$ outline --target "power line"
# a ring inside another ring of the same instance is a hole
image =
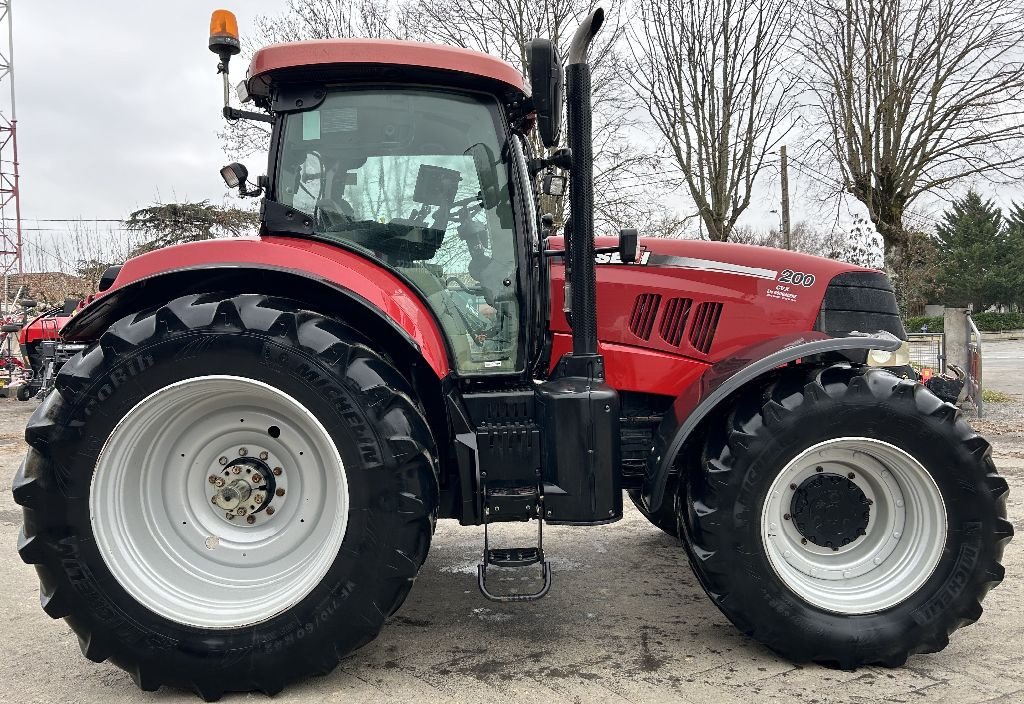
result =
[[[32,218],[33,221],[38,222],[61,223],[95,222],[116,222],[123,223],[128,220],[124,218],[72,218],[65,219],[47,218]]]

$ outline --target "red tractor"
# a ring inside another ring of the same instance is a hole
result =
[[[25,515],[19,555],[38,569],[43,610],[74,628],[86,658],[119,664],[146,691],[165,685],[187,688],[212,701],[228,690],[280,691],[289,681],[332,670],[340,658],[372,640],[406,597],[428,550],[437,518],[485,527],[478,586],[488,600],[529,602],[550,590],[553,572],[541,542],[543,523],[591,527],[623,518],[623,491],[655,526],[679,538],[704,589],[735,626],[788,658],[851,668],[867,664],[900,665],[913,653],[941,651],[954,629],[980,618],[982,596],[1004,578],[1000,558],[1013,530],[1005,517],[1006,484],[993,466],[989,443],[915,379],[891,285],[882,273],[787,251],[711,242],[639,239],[632,230],[594,241],[588,46],[603,22],[599,9],[576,31],[565,65],[549,40],[529,44],[530,92],[513,66],[472,51],[407,42],[331,40],[269,46],[256,53],[238,93],[259,110],[224,109],[228,119],[260,119],[273,126],[267,173],[251,185],[238,163],[221,171],[228,185],[263,198],[260,237],[191,243],[144,254],[107,273],[99,293],[62,329],[63,340],[88,347],[65,364],[26,432],[30,449],[13,485]],[[535,189],[553,164],[569,170],[566,238],[552,237]],[[223,74],[239,46],[233,17],[218,10],[211,42]],[[495,594],[493,570],[537,569],[535,592]],[[537,520],[536,545],[495,546],[496,526]],[[532,129],[549,150],[558,146],[565,76],[567,147],[542,157],[531,150]]]
[[[40,394],[44,396],[52,390],[56,374],[64,363],[72,356],[86,348],[85,344],[64,342],[60,337],[60,330],[65,326],[81,302],[78,298],[67,298],[62,306],[49,309],[29,320],[18,331],[18,340],[22,356],[31,371],[30,379],[18,388],[17,399],[26,401]]]

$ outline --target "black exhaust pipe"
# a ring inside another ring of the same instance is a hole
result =
[[[566,69],[567,125],[567,141],[572,155],[569,198],[571,230],[569,248],[570,267],[572,278],[570,285],[574,357],[591,357],[597,355],[596,279],[593,216],[593,164],[592,139],[591,72],[587,59],[589,47],[604,21],[604,10],[598,7],[580,24],[571,41]],[[603,379],[603,364],[593,365],[598,378]]]

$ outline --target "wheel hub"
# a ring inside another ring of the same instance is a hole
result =
[[[820,473],[806,479],[798,486],[791,501],[791,512],[793,521],[799,533],[810,542],[821,547],[834,548],[844,547],[866,534],[870,516],[870,502],[862,489],[849,477],[832,473]]]
[[[804,450],[781,469],[771,484],[761,511],[761,533],[766,555],[777,577],[805,602],[832,612],[850,614],[873,613],[890,607],[909,597],[930,577],[942,554],[946,533],[946,513],[941,494],[926,468],[910,454],[896,446],[871,438],[852,436],[822,441]]]
[[[286,494],[283,468],[279,466],[270,467],[273,460],[268,450],[243,446],[236,449],[238,457],[230,461],[223,454],[207,479],[211,505],[223,511],[223,519],[230,522],[237,522],[241,519],[241,524],[251,526],[263,523],[276,513]],[[276,501],[278,505],[270,505]]]
[[[113,577],[138,602],[166,619],[200,628],[240,628],[262,622],[300,603],[322,580],[337,557],[346,533],[349,508],[347,474],[333,437],[302,402],[275,387],[254,379],[227,375],[210,375],[185,379],[159,389],[135,404],[114,428],[97,458],[90,493],[90,514],[97,547]]]

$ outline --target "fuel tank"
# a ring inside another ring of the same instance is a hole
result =
[[[710,365],[762,340],[786,334],[814,331],[843,336],[854,330],[873,332],[884,329],[904,337],[894,294],[884,274],[847,263],[779,249],[720,242],[642,238],[640,255],[636,263],[623,264],[617,253],[597,255],[599,341],[607,357],[610,383],[621,389],[673,394]],[[552,298],[551,327],[555,334],[553,359],[568,349],[569,326],[563,311],[565,269],[558,259],[552,269]],[[598,238],[598,247],[615,247],[616,238]],[[563,245],[558,238],[549,243],[556,249]]]

